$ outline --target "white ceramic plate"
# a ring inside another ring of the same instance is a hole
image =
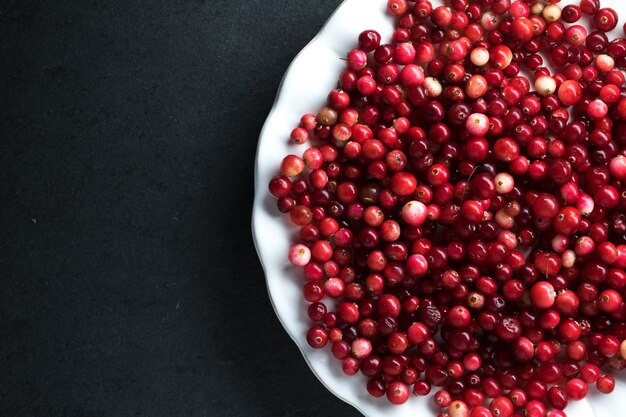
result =
[[[283,157],[289,153],[302,154],[304,147],[288,144],[289,134],[304,113],[315,113],[325,102],[328,92],[336,86],[340,72],[345,68],[344,57],[347,52],[355,47],[358,34],[364,29],[375,29],[382,35],[383,43],[388,42],[393,31],[393,21],[386,13],[386,0],[345,0],[334,13],[320,32],[300,53],[291,64],[284,77],[275,102],[261,133],[257,151],[255,175],[255,195],[252,219],[252,229],[256,248],[265,272],[268,290],[275,312],[286,330],[299,348],[312,371],[329,390],[342,400],[352,405],[367,417],[396,417],[435,416],[436,412],[429,398],[412,396],[406,404],[399,406],[390,405],[385,398],[375,399],[368,394],[365,388],[366,378],[360,374],[349,378],[342,373],[340,362],[333,358],[328,347],[321,350],[310,349],[305,338],[309,325],[301,290],[304,281],[302,270],[291,266],[286,257],[298,229],[289,225],[288,218],[277,211],[275,198],[267,192],[267,184],[277,172]],[[626,378],[622,371],[614,394],[608,396],[592,393],[588,400],[572,403],[566,410],[569,417],[616,417],[626,415]],[[626,13],[626,3],[605,0],[602,4],[617,9],[623,17]],[[623,19],[614,34],[619,36]],[[566,0],[561,2],[561,7],[574,1]],[[434,0],[433,5],[439,5],[440,1]]]

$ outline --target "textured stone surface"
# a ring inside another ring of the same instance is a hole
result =
[[[273,314],[251,238],[249,225],[253,191],[253,166],[257,137],[288,63],[318,30],[340,1],[259,1],[105,0],[67,1],[4,0],[0,4],[0,416],[341,416],[360,415],[332,396],[316,380]]]

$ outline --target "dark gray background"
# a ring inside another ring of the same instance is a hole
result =
[[[360,414],[331,395],[318,383],[275,317],[266,292],[264,278],[252,244],[249,224],[253,192],[253,165],[257,139],[283,73],[296,53],[312,38],[340,1],[281,0],[277,1],[130,0],[2,0],[0,12],[0,416],[356,416]]]

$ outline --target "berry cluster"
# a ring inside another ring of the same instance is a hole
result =
[[[300,155],[287,155],[269,186],[279,208],[299,228],[299,241],[290,248],[289,261],[304,270],[303,294],[312,324],[305,338],[314,349],[329,345],[347,375],[361,373],[368,377],[367,390],[374,397],[386,396],[393,405],[406,402],[410,394],[428,395],[435,386],[434,401],[448,417],[561,417],[568,402],[585,398],[590,383],[603,393],[612,393],[616,383],[610,372],[626,368],[626,96],[626,39],[606,36],[618,25],[618,13],[591,0],[561,7],[558,0],[450,0],[437,8],[429,1],[388,0],[387,7],[397,23],[390,43],[381,43],[380,33],[368,29],[358,36],[358,47],[348,52],[338,84],[317,114],[305,114],[290,136],[290,143],[311,145]]]

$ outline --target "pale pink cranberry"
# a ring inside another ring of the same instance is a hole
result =
[[[567,235],[561,234],[557,234],[552,238],[551,245],[553,250],[557,253],[561,253],[565,251],[568,247],[569,245],[569,238]]]
[[[420,226],[426,221],[427,217],[427,209],[426,205],[418,201],[408,201],[403,207],[401,211],[401,216],[403,221],[412,226]]]
[[[492,11],[488,11],[482,15],[480,22],[483,28],[487,31],[491,31],[496,28],[499,24],[501,20],[499,16]]]
[[[469,417],[469,409],[468,405],[464,402],[459,400],[456,400],[451,402],[447,410],[448,415],[451,417]]]
[[[438,97],[442,92],[443,88],[440,82],[437,78],[431,77],[426,77],[423,84],[427,95],[432,98]]]
[[[468,97],[472,99],[476,99],[484,95],[488,89],[488,83],[486,79],[482,75],[476,74],[470,77],[465,86],[465,91]]]
[[[288,256],[289,260],[294,266],[298,266],[302,267],[306,265],[310,262],[311,256],[311,250],[306,246],[302,244],[294,244],[290,249]]]
[[[542,14],[545,20],[549,22],[554,22],[560,19],[561,15],[561,8],[559,5],[555,4],[549,4],[544,7],[542,11]]]
[[[500,194],[506,194],[512,191],[515,185],[514,177],[507,173],[503,172],[497,174],[494,178],[496,188],[496,192]]]
[[[468,116],[465,127],[469,134],[473,136],[480,137],[486,135],[489,130],[489,119],[486,115],[479,113],[473,113]]]
[[[577,202],[580,197],[580,191],[577,183],[573,182],[569,182],[562,185],[560,191],[562,197],[566,203],[571,204]],[[626,159],[625,162],[626,164]]]
[[[480,310],[484,307],[485,301],[485,296],[477,292],[473,291],[468,294],[467,301],[469,307],[475,310]]]
[[[324,161],[322,152],[318,148],[312,147],[305,150],[303,154],[303,159],[306,167],[312,170],[319,169],[322,165]]]
[[[499,209],[496,213],[494,217],[494,220],[499,227],[503,229],[508,230],[512,228],[515,224],[515,219],[504,211],[504,209]]]
[[[620,347],[620,353],[622,358],[625,359],[626,359],[626,339],[622,341]]]
[[[574,251],[570,249],[567,249],[561,254],[561,258],[562,266],[566,268],[570,268],[574,266],[576,261],[576,255]]]
[[[615,65],[615,61],[614,60],[610,55],[604,54],[600,54],[596,56],[595,61],[595,65],[598,70],[598,71],[602,72],[607,73],[613,69]]]
[[[296,176],[303,172],[305,165],[303,159],[295,155],[288,155],[283,158],[280,169],[280,174],[287,177],[291,177]]]
[[[372,349],[372,344],[369,339],[363,338],[358,338],[352,342],[351,349],[352,354],[355,358],[360,359],[366,358],[371,355]]]
[[[589,216],[593,212],[595,205],[594,199],[587,194],[582,194],[579,198],[576,204],[577,209],[580,211],[581,215],[585,216]]]
[[[545,6],[544,4],[538,1],[537,1],[530,6],[530,13],[533,15],[538,15],[542,14],[543,10],[544,10]]]
[[[470,54],[470,60],[475,66],[480,67],[486,65],[489,61],[490,54],[487,48],[482,47],[474,48]]]
[[[534,86],[537,93],[543,96],[547,96],[553,94],[556,90],[557,85],[556,81],[553,77],[549,76],[539,76],[535,81]]]

